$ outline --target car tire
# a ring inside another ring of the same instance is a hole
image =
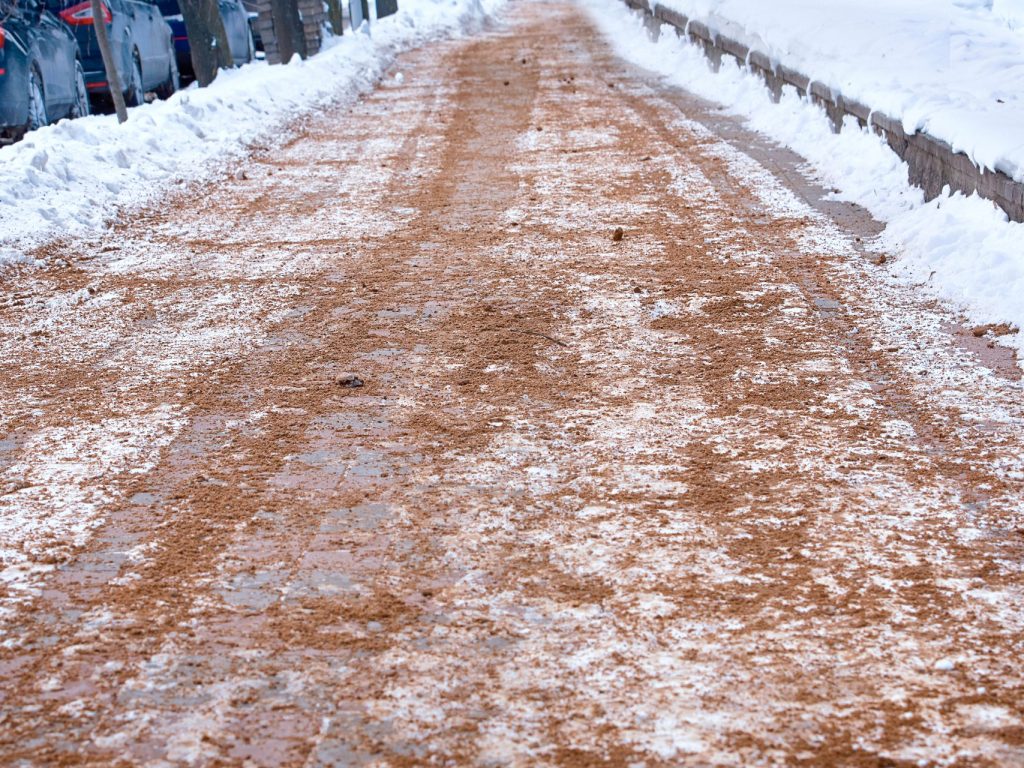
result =
[[[91,111],[89,94],[86,86],[84,72],[81,62],[76,61],[75,70],[75,100],[69,112],[68,117],[73,119],[89,115]]]
[[[157,89],[157,96],[162,99],[167,99],[180,89],[180,75],[177,64],[176,57],[172,46],[170,57],[168,76],[167,80]]]
[[[137,54],[133,54],[132,59],[132,65],[129,74],[129,79],[124,92],[125,103],[127,107],[134,107],[142,105],[144,102],[145,91],[144,90],[140,62]]]
[[[26,126],[26,131],[32,131],[49,124],[45,101],[45,95],[41,78],[36,67],[32,65],[29,70],[28,97],[28,112]]]

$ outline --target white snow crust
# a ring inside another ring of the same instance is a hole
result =
[[[708,24],[712,30],[740,40],[804,74],[902,122],[905,132],[922,130],[966,153],[981,167],[1002,170],[1019,181],[1024,180],[1024,28],[1024,0],[772,0],[659,0],[660,4]]]
[[[839,199],[858,203],[887,226],[872,247],[897,257],[885,266],[911,290],[922,291],[945,300],[963,312],[970,322],[984,324],[1005,322],[1024,329],[1024,224],[1009,222],[1004,212],[978,195],[944,194],[927,203],[921,190],[909,184],[907,166],[881,138],[851,121],[840,134],[833,133],[825,112],[787,87],[779,103],[774,103],[762,80],[727,56],[718,72],[713,72],[701,49],[675,33],[667,24],[654,42],[640,17],[617,0],[580,0],[622,57],[664,77],[668,82],[725,107],[730,112],[744,118],[749,127],[799,153],[809,161],[813,175]],[[739,9],[748,5],[740,0],[704,0],[704,7]],[[1024,352],[1024,333],[1000,336],[1000,342]],[[981,18],[985,8],[974,2],[965,12]],[[789,0],[778,4],[783,15],[798,3]],[[696,5],[673,0],[684,12],[693,12]],[[751,18],[769,17],[768,6]],[[1024,111],[1017,120],[1018,129],[1024,128]],[[910,0],[902,0],[894,6],[906,7]],[[801,33],[814,37],[814,30],[806,29]],[[812,16],[813,3],[804,5]],[[1024,99],[1024,88],[1014,97]],[[848,4],[837,3],[838,13]]]
[[[502,0],[402,0],[400,12],[356,33],[329,39],[327,48],[316,56],[279,67],[257,61],[235,70],[222,71],[211,86],[202,90],[193,86],[167,99],[129,110],[129,120],[120,126],[112,114],[69,120],[30,133],[22,142],[0,149],[0,265],[25,261],[25,250],[50,238],[100,229],[118,213],[159,198],[177,183],[212,175],[254,143],[281,131],[286,121],[340,99],[350,98],[375,86],[398,52],[467,29],[495,10]]]

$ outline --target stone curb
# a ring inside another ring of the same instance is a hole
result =
[[[975,192],[999,206],[1013,221],[1024,222],[1024,183],[1016,182],[1002,170],[978,168],[963,152],[955,152],[948,143],[921,132],[906,135],[900,121],[844,96],[838,91],[782,64],[773,65],[766,54],[715,32],[705,24],[649,0],[623,0],[627,5],[671,26],[701,46],[716,70],[724,55],[729,55],[762,77],[775,100],[779,99],[784,85],[789,85],[824,108],[836,132],[840,131],[846,115],[853,116],[861,126],[869,126],[883,137],[896,154],[909,165],[909,182],[921,188],[929,200],[938,196],[947,184],[952,190],[970,194]]]

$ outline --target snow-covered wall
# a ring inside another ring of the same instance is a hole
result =
[[[712,29],[751,46],[858,101],[902,121],[905,132],[923,131],[967,154],[978,165],[1003,171],[1017,181],[1024,181],[1024,26],[1012,20],[1024,18],[1024,0],[828,0],[658,0],[659,4],[705,23]]]

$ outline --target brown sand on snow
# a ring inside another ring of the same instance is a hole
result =
[[[54,244],[47,256],[70,264],[10,276],[4,295],[4,509],[37,509],[44,522],[64,508],[101,523],[84,533],[27,532],[19,546],[40,569],[21,587],[2,590],[0,765],[793,765],[1020,765],[1024,760],[1021,387],[962,348],[973,336],[941,308],[885,284],[882,270],[815,208],[773,205],[755,168],[691,122],[723,120],[683,95],[663,91],[618,61],[571,4],[518,4],[500,29],[403,57],[404,82],[390,80],[361,102],[307,120],[285,146],[258,148],[241,173],[129,221],[98,241]],[[61,465],[60,443],[71,440],[78,455]]]

